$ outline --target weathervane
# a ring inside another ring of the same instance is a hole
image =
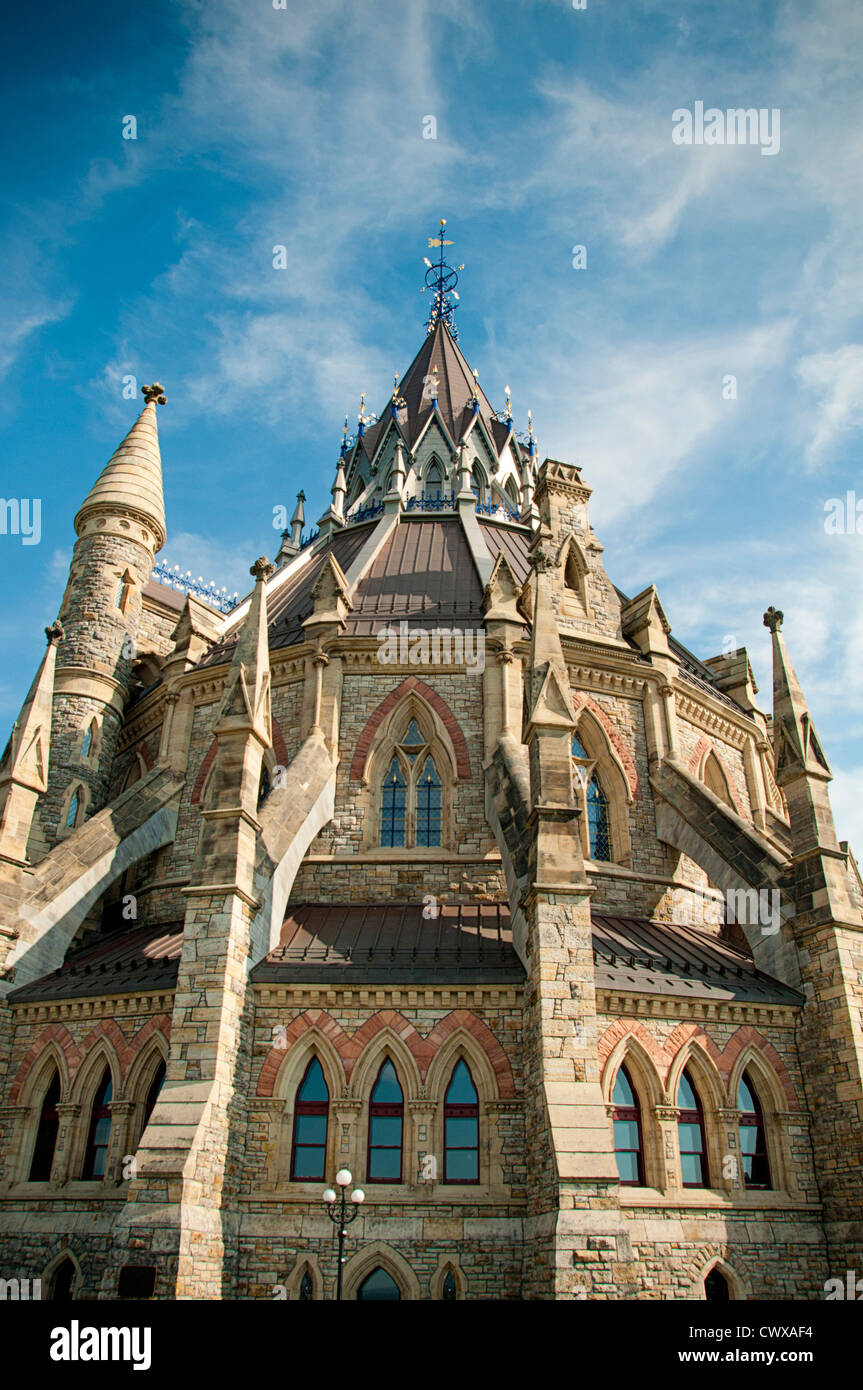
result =
[[[436,247],[440,248],[439,260],[435,264],[427,257],[423,257],[427,267],[426,276],[426,284],[420,292],[431,291],[433,295],[427,325],[427,332],[431,333],[439,320],[445,323],[456,340],[458,335],[454,320],[455,305],[453,301],[459,302],[459,296],[455,288],[458,282],[458,271],[464,270],[464,263],[453,269],[444,259],[444,247],[452,245],[452,241],[445,239],[446,220],[441,218],[439,236],[427,239],[429,248]]]

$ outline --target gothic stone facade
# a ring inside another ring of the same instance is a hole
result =
[[[258,560],[251,595],[228,615],[151,577],[165,534],[155,388],[75,518],[77,542],[61,611],[0,767],[0,1271],[76,1297],[332,1298],[337,1256],[321,1189],[345,1166],[367,1195],[350,1230],[343,1296],[354,1299],[377,1270],[402,1299],[705,1299],[819,1299],[828,1279],[862,1267],[863,898],[853,856],[837,842],[827,792],[830,770],[784,644],[781,614],[769,609],[775,674],[772,716],[760,712],[745,649],[700,661],[675,641],[654,586],[628,600],[609,581],[579,468],[538,457],[489,406],[445,324],[437,322],[380,420],[343,449],[318,536],[302,544],[302,498],[274,566]]]

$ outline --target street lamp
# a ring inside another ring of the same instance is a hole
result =
[[[326,1211],[331,1220],[338,1228],[338,1267],[336,1300],[342,1300],[342,1288],[343,1268],[345,1261],[344,1250],[346,1234],[346,1228],[357,1216],[365,1195],[361,1188],[356,1188],[350,1193],[351,1209],[347,1204],[347,1189],[352,1181],[352,1175],[348,1169],[344,1168],[337,1173],[335,1181],[340,1191],[340,1199],[333,1187],[325,1189],[323,1196]]]

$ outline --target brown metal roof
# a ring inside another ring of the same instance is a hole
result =
[[[396,527],[358,586],[345,635],[362,637],[403,619],[418,627],[455,626],[474,629],[482,624],[482,588],[463,528],[458,518],[406,516]]]
[[[164,989],[173,990],[175,986],[183,939],[183,922],[138,928],[128,933],[115,933],[94,945],[87,946],[68,956],[61,968],[11,992],[8,997],[12,1004],[45,999],[53,1000],[79,996],[114,994]]]
[[[596,987],[668,996],[710,998],[716,1000],[803,1005],[803,997],[796,991],[756,969],[753,960],[722,939],[694,927],[594,913],[592,919]]]
[[[525,974],[512,945],[509,908],[500,904],[441,904],[438,918],[424,918],[422,903],[325,905],[305,904],[290,908],[281,933],[280,943],[251,973],[255,982],[324,978],[336,982],[364,980],[427,983],[477,979],[519,983]]]
[[[532,534],[527,527],[517,529],[507,525],[479,520],[482,533],[492,557],[496,562],[498,554],[502,551],[517,583],[522,586],[526,581],[530,568],[528,557],[528,549],[532,539]]]

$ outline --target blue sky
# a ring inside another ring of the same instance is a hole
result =
[[[251,560],[278,547],[272,509],[305,488],[312,521],[327,506],[345,411],[355,418],[361,390],[378,410],[423,339],[422,258],[438,218],[447,216],[461,275],[460,344],[497,406],[508,382],[521,428],[532,406],[541,454],[581,463],[610,577],[630,594],[655,581],[676,635],[704,658],[731,644],[749,647],[764,708],[770,709],[769,638],[760,617],[770,603],[786,611],[785,634],[833,767],[838,832],[863,852],[863,604],[863,535],[825,533],[825,501],[863,488],[859,462],[863,413],[860,75],[863,11],[857,0],[591,1],[580,11],[568,0],[377,0],[373,3],[230,0],[141,6],[46,4],[5,14],[0,110],[5,140],[0,307],[2,495],[43,499],[41,544],[0,534],[0,576],[7,599],[1,617],[0,725],[11,725],[43,648],[42,628],[57,614],[71,551],[75,510],[140,407],[123,396],[123,376],[164,383],[169,402],[160,415],[169,538],[162,557],[233,589],[245,586]],[[757,147],[674,145],[671,113],[700,99],[706,106],[780,109],[780,153],[765,158]],[[288,247],[289,269],[273,270],[275,244]],[[587,246],[587,269],[573,269],[572,246]],[[122,139],[124,116],[137,117],[137,140]],[[725,376],[737,377],[737,400],[722,398]],[[437,139],[422,138],[427,115],[436,117]]]

